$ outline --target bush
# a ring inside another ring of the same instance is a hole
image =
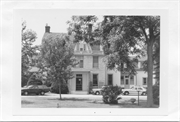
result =
[[[154,85],[153,88],[153,100],[154,104],[160,105],[159,104],[159,85]]]
[[[91,94],[93,87],[93,83],[91,82],[89,82],[89,94]]]
[[[115,86],[106,86],[104,87],[103,87],[102,91],[103,101],[104,103],[113,104],[117,104],[118,102],[117,98],[120,93],[121,95],[122,91],[121,87]]]
[[[36,77],[37,76],[33,74],[33,76],[32,74],[27,83],[27,85],[42,85],[43,84],[41,80]]]
[[[59,85],[56,83],[52,83],[50,90],[52,93],[56,93],[59,94]],[[61,94],[68,94],[69,92],[67,84],[62,84],[61,87]]]

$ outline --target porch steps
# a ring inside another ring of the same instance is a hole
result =
[[[86,91],[71,91],[70,94],[83,95],[85,95],[89,93]]]

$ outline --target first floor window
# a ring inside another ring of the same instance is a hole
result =
[[[121,76],[121,85],[124,85],[124,76]]]
[[[147,78],[143,78],[143,85],[147,85]]]
[[[108,74],[108,85],[113,85],[113,75],[112,74]]]
[[[134,85],[134,76],[130,76],[130,84],[133,85]]]
[[[98,86],[98,74],[93,74],[93,86]]]

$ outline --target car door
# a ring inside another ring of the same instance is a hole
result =
[[[132,95],[137,95],[137,88],[136,87],[132,87],[130,93]]]
[[[30,87],[30,92],[34,94],[36,94],[38,91],[37,87],[38,88],[35,84],[34,86]]]
[[[141,95],[143,91],[143,89],[139,87],[138,89],[139,93],[139,95]]]

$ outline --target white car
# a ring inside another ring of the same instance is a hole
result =
[[[139,91],[139,95],[146,95],[147,94],[147,90],[143,87],[139,86],[134,86],[129,89],[122,89],[124,95],[138,95],[138,91]]]

